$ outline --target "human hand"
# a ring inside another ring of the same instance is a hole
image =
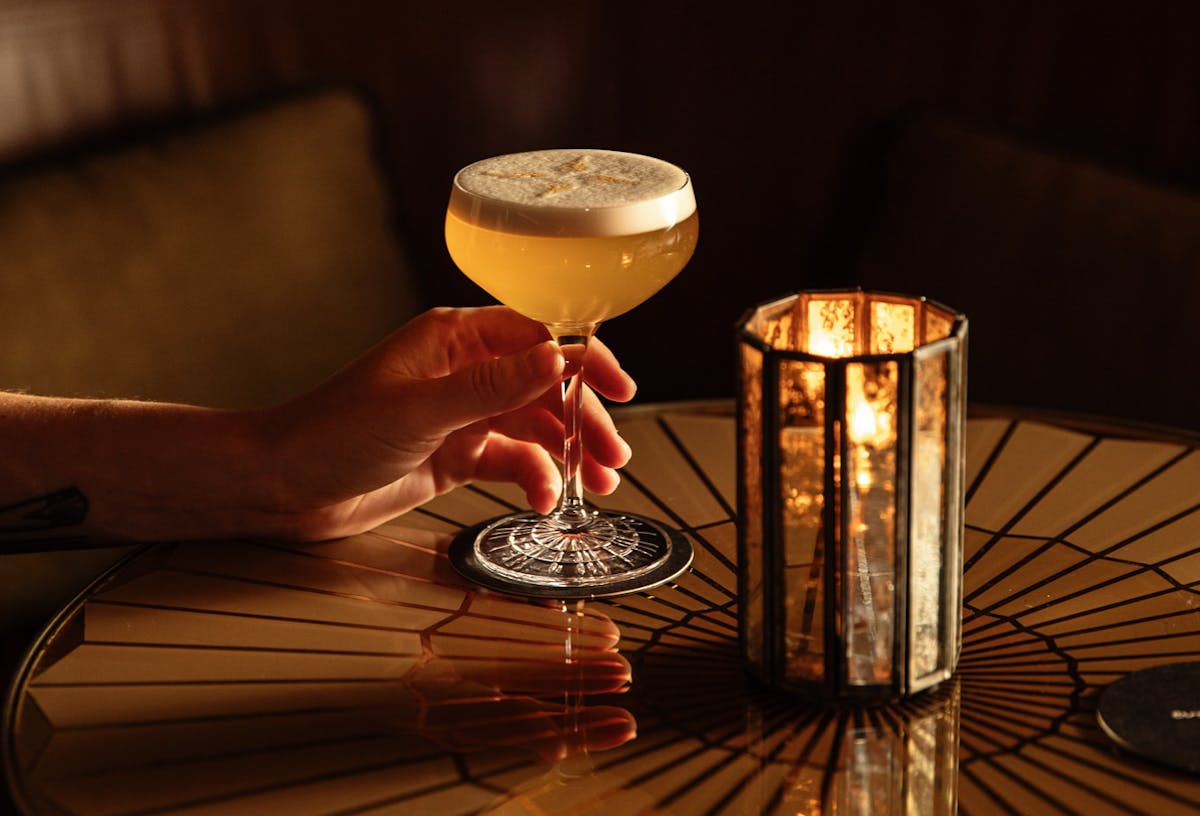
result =
[[[535,511],[549,512],[561,490],[561,477],[554,460],[562,452],[561,388],[568,365],[542,326],[502,306],[474,309],[437,309],[419,316],[309,394],[263,413],[261,420],[279,459],[278,508],[294,521],[293,533],[304,538],[328,538],[362,531],[470,480],[512,481],[521,486]],[[590,341],[582,369],[587,388],[584,406],[585,457],[580,471],[586,488],[604,495],[619,484],[616,472],[631,454],[593,390],[616,402],[631,399],[636,387],[601,341]]]

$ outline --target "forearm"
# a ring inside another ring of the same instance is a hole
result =
[[[0,393],[0,509],[0,550],[43,539],[78,538],[109,542],[193,538],[229,535],[286,535],[289,516],[277,489],[261,414],[158,403],[44,398]]]

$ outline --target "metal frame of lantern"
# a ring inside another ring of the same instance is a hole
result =
[[[738,324],[738,531],[740,631],[743,655],[750,671],[765,683],[819,698],[869,702],[908,696],[934,686],[952,675],[961,645],[961,598],[964,474],[966,317],[926,298],[856,289],[802,292],[752,308]],[[869,401],[895,386],[890,412]],[[870,371],[884,377],[885,387],[867,380]]]

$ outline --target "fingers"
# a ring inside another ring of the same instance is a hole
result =
[[[632,454],[630,447],[620,436],[611,416],[595,394],[589,388],[585,388],[583,395],[583,437],[586,453],[597,462],[611,468],[619,468],[627,464]]]
[[[560,381],[564,364],[563,356],[553,341],[545,341],[522,351],[486,361],[438,378],[421,381],[410,385],[411,394],[405,402],[408,422],[407,432],[418,437],[432,437],[444,435],[484,419],[488,419],[517,409],[535,400]]]
[[[428,311],[414,319],[385,342],[385,352],[394,358],[395,367],[407,376],[421,378],[440,377],[494,358],[516,353],[547,340],[550,336],[544,326],[503,306],[476,308],[441,308]],[[622,368],[611,350],[599,339],[593,338],[588,342],[585,360],[585,380],[607,399],[619,402],[630,401],[636,392],[636,383]]]
[[[560,381],[567,364],[562,351],[549,341],[544,327],[504,307],[485,307],[477,309],[434,309],[418,317],[386,341],[378,352],[384,355],[391,370],[416,386],[410,418],[416,422],[416,432],[431,436],[452,431],[479,420],[495,416],[517,408],[541,396],[543,407],[557,411],[544,397]],[[636,385],[603,342],[594,339],[588,344],[583,366],[585,380],[595,391],[614,401],[628,401],[636,393]],[[593,426],[598,462],[619,467],[627,456],[598,400],[590,395],[585,408],[586,421]]]
[[[497,434],[490,434],[486,445],[476,465],[474,478],[486,481],[501,481],[515,483],[523,489],[531,508],[540,513],[548,513],[554,508],[561,490],[561,475],[550,455],[544,448]]]
[[[621,367],[613,352],[598,338],[593,338],[589,343],[584,363],[584,379],[594,389],[606,398],[616,402],[626,402],[633,398],[636,392],[636,383]]]
[[[607,496],[614,492],[620,484],[620,476],[616,469],[611,468],[600,465],[592,458],[585,455],[580,467],[580,475],[585,489],[595,494]]]
[[[510,438],[536,444],[542,447],[554,457],[561,459],[564,437],[563,426],[559,418],[537,403],[493,418],[489,424],[492,430]]]
[[[495,358],[515,353],[550,339],[544,326],[505,307],[490,306],[478,308],[436,308],[419,315],[383,343],[394,370],[404,376],[423,379],[441,377]]]
[[[610,414],[590,388],[584,388],[583,393],[583,434],[585,450],[600,463],[613,468],[624,467],[631,455],[631,450],[620,436]],[[557,432],[557,445],[561,446],[563,432],[561,422],[562,404],[561,389],[556,387],[541,395],[535,404],[559,421]]]
[[[631,455],[630,448],[619,435],[610,417],[592,394],[589,405],[585,403],[584,454],[581,473],[585,488],[602,496],[613,492],[621,481],[616,471],[627,463]],[[531,406],[494,418],[489,425],[493,431],[513,439],[537,444],[561,463],[563,452],[563,425],[556,416],[540,406]]]
[[[555,410],[549,409],[544,404],[555,402],[554,395],[540,399],[539,403],[494,418],[491,423],[492,429],[509,437],[539,444],[557,458],[561,458],[565,430]],[[583,434],[585,453],[601,465],[610,468],[622,468],[631,457],[631,450],[626,442],[621,438],[611,417],[596,397],[589,393],[584,396],[584,423]]]

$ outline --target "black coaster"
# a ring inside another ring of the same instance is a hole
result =
[[[1123,749],[1147,759],[1195,774],[1200,774],[1200,661],[1164,665],[1132,673],[1109,686],[1100,697],[1097,714],[1099,723],[1104,732]]]
[[[472,582],[497,591],[520,596],[559,600],[585,599],[614,596],[647,590],[664,584],[680,576],[691,566],[694,554],[691,542],[679,532],[651,519],[631,513],[621,512],[620,516],[640,522],[670,539],[670,550],[665,560],[652,570],[628,579],[618,579],[610,583],[573,586],[542,585],[518,581],[493,572],[485,567],[475,555],[474,544],[479,533],[498,519],[490,519],[463,530],[456,535],[450,545],[448,554],[451,563],[458,572]]]

